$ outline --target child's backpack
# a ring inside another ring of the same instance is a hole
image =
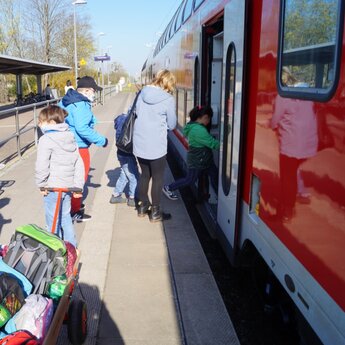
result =
[[[20,308],[24,305],[25,301],[24,290],[20,282],[16,277],[11,274],[4,272],[0,272],[0,327],[3,327],[10,319],[14,315],[18,312]]]
[[[0,340],[0,345],[37,345],[40,343],[39,342],[36,337],[29,332],[24,330],[22,330],[10,334]]]
[[[57,236],[42,229],[35,225],[30,224],[24,226],[18,227],[10,242],[8,250],[4,260],[7,264],[23,274],[29,279],[33,286],[33,293],[45,294],[47,285],[57,276],[66,274],[66,248],[64,242]]]
[[[5,272],[10,274],[15,277],[19,280],[21,285],[23,288],[25,293],[25,297],[26,297],[31,293],[32,289],[32,285],[28,279],[22,274],[11,267],[4,262],[3,259],[0,259],[0,272]]]
[[[115,138],[116,141],[118,141],[120,137],[123,125],[127,117],[127,114],[125,113],[123,113],[119,115],[114,119]]]
[[[15,325],[17,330],[24,329],[30,332],[40,340],[44,339],[47,333],[50,324],[52,319],[54,309],[52,300],[41,295],[34,294],[28,296],[25,300],[25,304],[19,311],[14,318]]]

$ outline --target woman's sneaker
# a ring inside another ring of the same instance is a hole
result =
[[[168,185],[165,185],[162,190],[165,195],[165,196],[171,200],[178,200],[178,198],[177,194],[176,194],[172,191],[170,191]]]

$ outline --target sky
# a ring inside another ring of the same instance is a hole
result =
[[[101,50],[102,56],[106,51],[111,57],[111,61],[121,63],[128,73],[134,76],[139,75],[142,67],[147,57],[167,25],[181,2],[181,0],[87,0],[87,4],[83,5],[78,5],[76,9],[77,19],[78,21],[78,14],[83,15],[88,15],[91,20],[91,24],[93,35],[95,39],[97,50]],[[99,33],[104,33],[104,35],[99,35]]]

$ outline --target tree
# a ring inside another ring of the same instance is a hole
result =
[[[86,60],[90,59],[93,55],[95,51],[95,47],[91,32],[90,18],[86,16],[82,17],[78,16],[76,21],[77,33],[77,55],[79,59],[83,58]],[[74,66],[74,32],[72,24],[73,24],[73,18],[72,14],[66,18],[66,22],[71,24],[69,25],[64,25],[59,34],[59,43],[57,47],[57,51],[59,56],[59,60],[63,65]]]
[[[326,1],[322,0],[288,0],[286,3],[286,8],[284,34],[284,50],[288,50],[296,48],[305,47],[318,44],[335,42],[336,34],[337,5],[338,1],[336,0],[330,0]]]

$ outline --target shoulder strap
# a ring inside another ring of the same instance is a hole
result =
[[[141,89],[137,94],[132,105],[131,112],[133,111],[134,112],[135,111],[135,107],[139,96],[141,92]]]

